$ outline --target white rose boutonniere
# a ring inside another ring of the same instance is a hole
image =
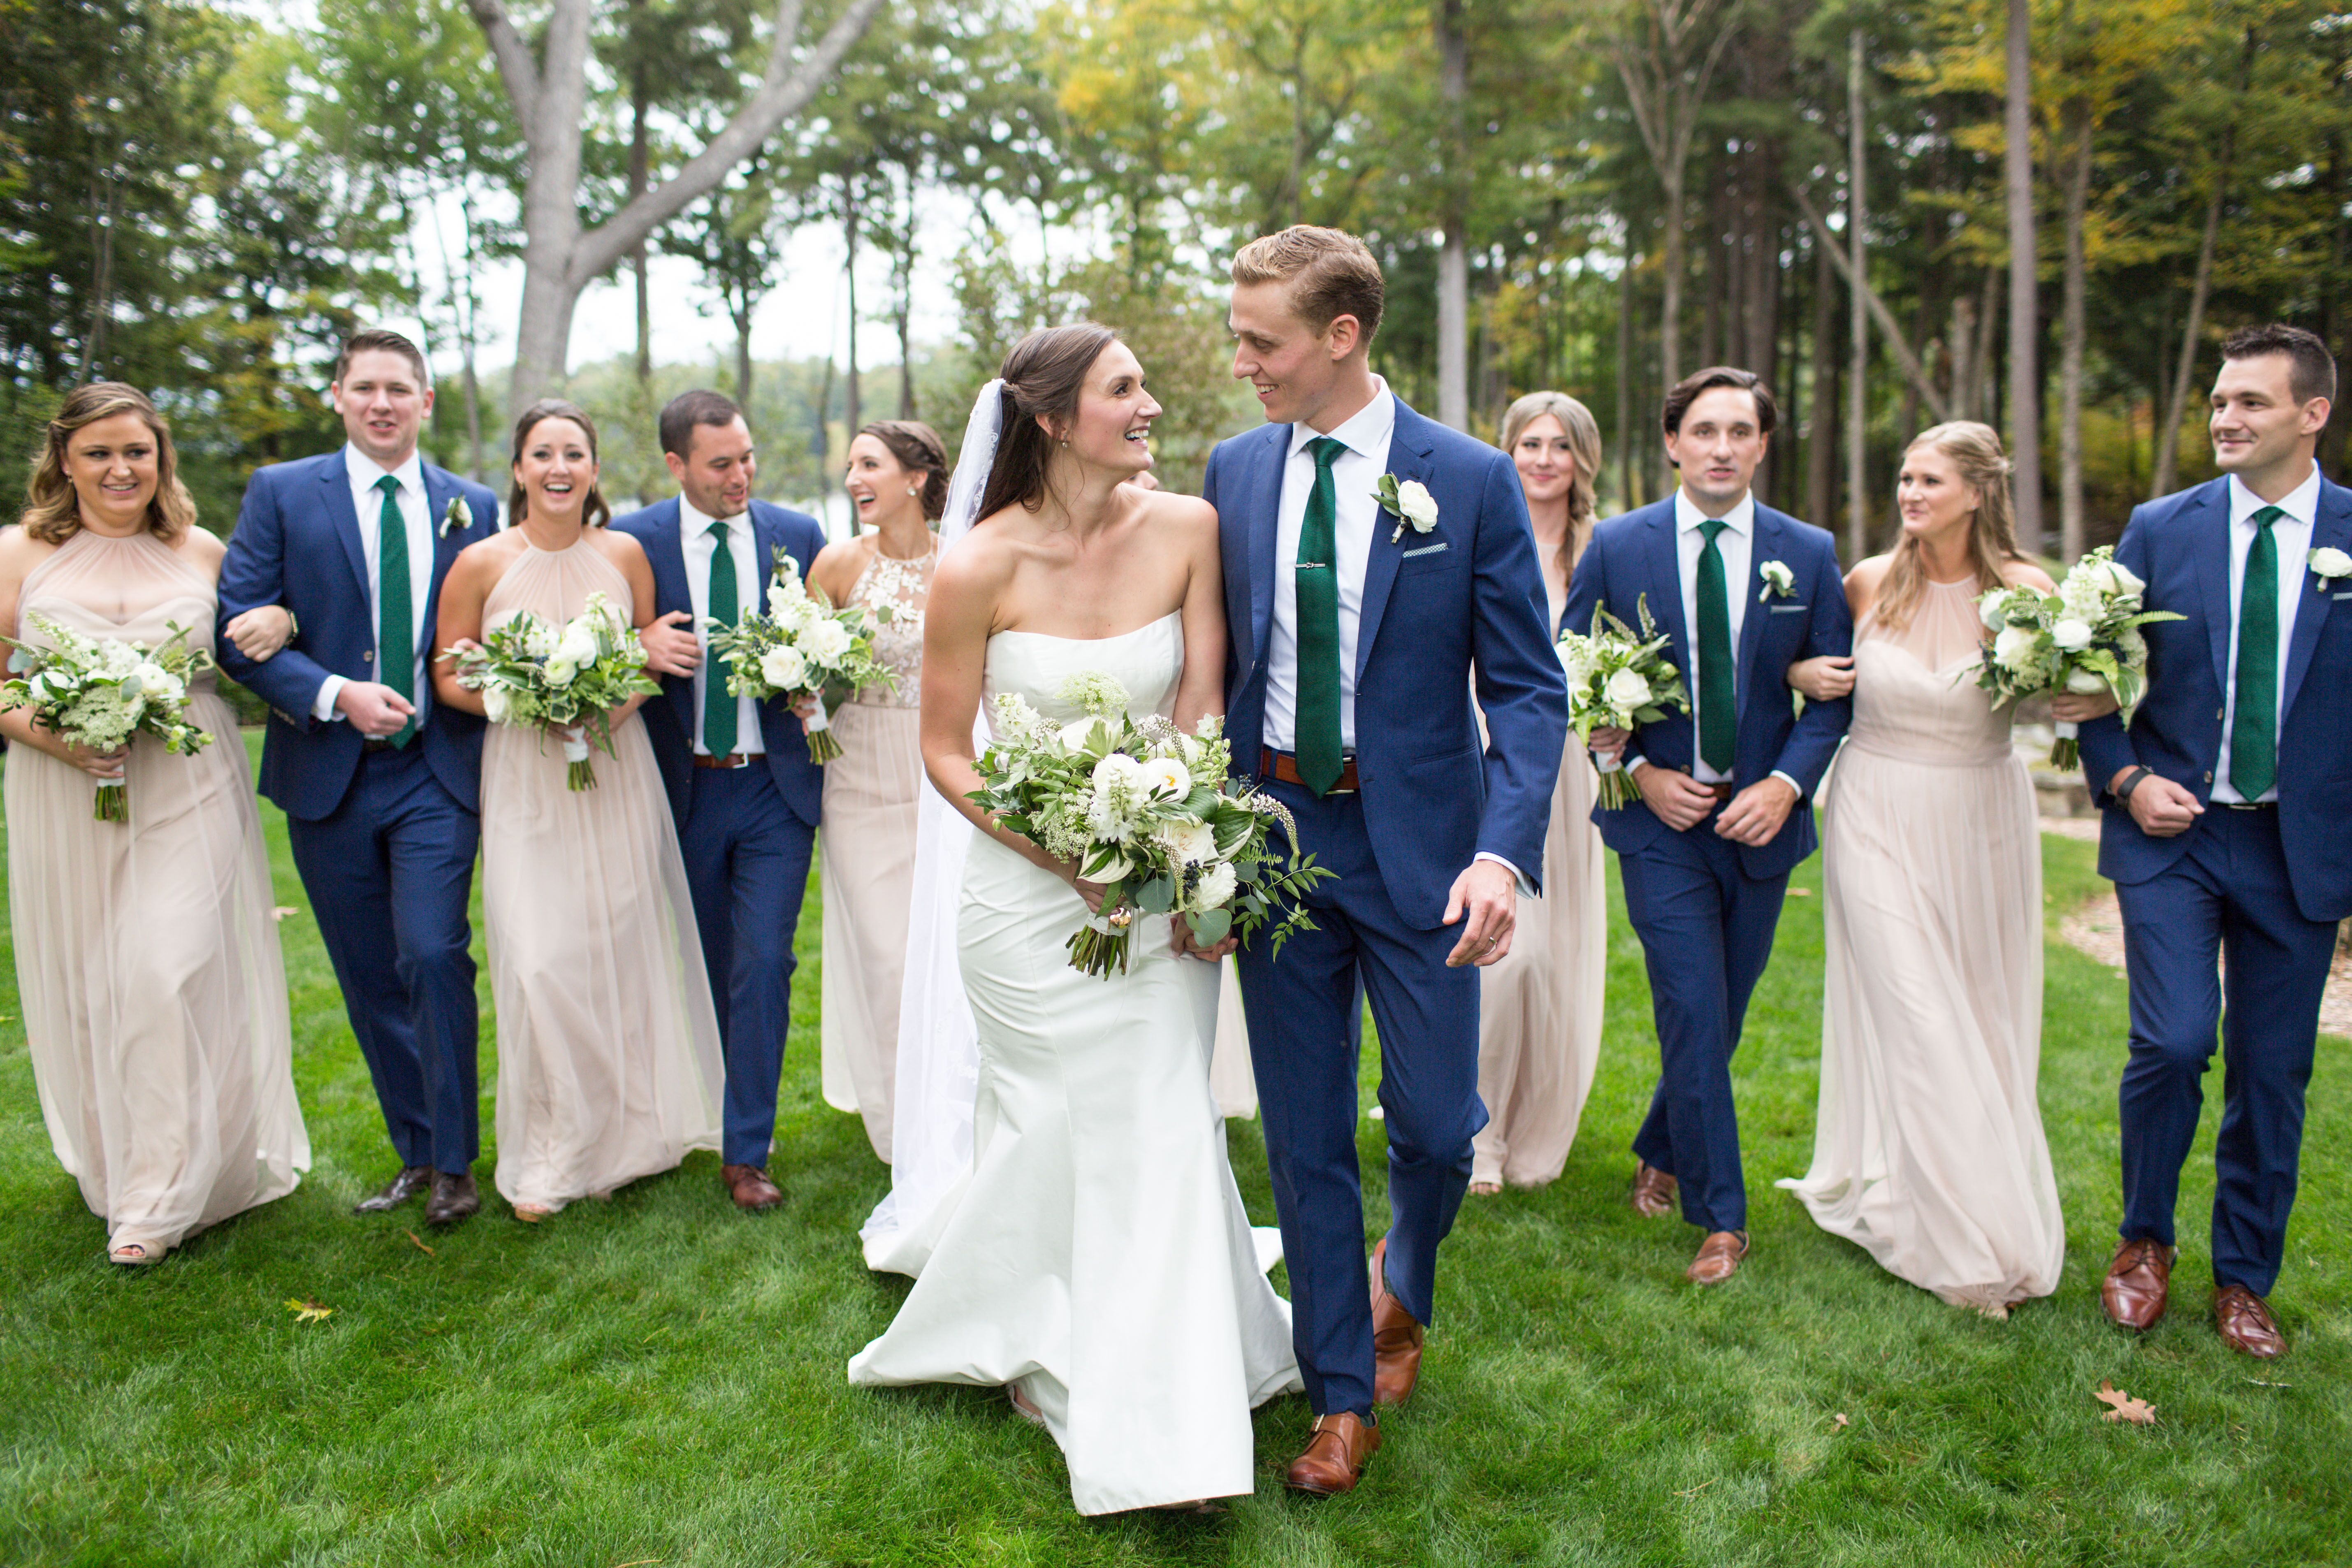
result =
[[[1759,603],[1764,602],[1768,597],[1788,598],[1793,596],[1793,573],[1783,562],[1776,559],[1763,562],[1757,570],[1767,586],[1759,594]]]
[[[436,536],[446,538],[454,529],[461,531],[472,528],[474,518],[465,498],[461,495],[452,499],[440,523]]]
[[[2316,586],[2326,592],[2330,584],[2352,576],[2352,553],[2330,546],[2310,550],[2307,559],[2309,568],[2319,581]]]
[[[1425,534],[1433,531],[1438,521],[1439,510],[1433,498],[1424,485],[1414,479],[1400,484],[1393,475],[1382,475],[1374,495],[1382,510],[1398,520],[1391,537],[1392,544],[1399,542],[1406,527],[1411,526],[1416,533]]]

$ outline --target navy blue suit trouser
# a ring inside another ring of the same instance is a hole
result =
[[[1264,931],[1239,954],[1238,975],[1248,1017],[1262,1121],[1291,1289],[1295,1349],[1312,1408],[1318,1414],[1370,1412],[1373,1399],[1372,1337],[1360,1177],[1356,1153],[1359,998],[1369,998],[1380,1038],[1382,1071],[1379,1093],[1389,1145],[1391,1216],[1384,1274],[1398,1301],[1423,1325],[1433,1323],[1436,1250],[1454,1221],[1470,1177],[1473,1137],[1487,1120],[1476,1089],[1480,984],[1476,968],[1445,966],[1462,927],[1414,930],[1393,906],[1372,851],[1359,795],[1316,797],[1301,787],[1267,779],[1264,786],[1295,815],[1303,848],[1338,877],[1319,883],[1306,900],[1318,930],[1292,934],[1276,957]]]
[[[764,760],[732,769],[692,769],[688,817],[679,826],[679,839],[724,1051],[726,1071],[721,1160],[730,1164],[765,1165],[770,1155],[790,1013],[794,938],[811,866],[815,830],[793,814],[777,789]]]
[[[2180,1172],[2194,1141],[2202,1104],[2201,1082],[2220,1036],[2224,1063],[2224,1107],[2216,1144],[2216,1187],[2211,1226],[2212,1268],[2217,1285],[2238,1284],[2266,1297],[2277,1279],[2294,1194],[2307,1085],[2312,1072],[2319,1008],[2334,951],[2336,926],[2302,917],[2290,883],[2275,809],[2236,810],[2214,802],[2190,830],[2190,843],[2172,867],[2144,883],[2116,887],[2125,929],[2130,1005],[2129,1054],[2120,1086],[2124,1238],[2148,1237],[2172,1246]]]
[[[1686,832],[1664,832],[1640,851],[1620,855],[1620,869],[1628,914],[1643,945],[1661,1053],[1661,1072],[1649,1111],[1632,1146],[1643,1163],[1676,1177],[1685,1219],[1710,1232],[1746,1228],[1747,1204],[1729,1067],[1751,994],[1769,961],[1789,876],[1753,879],[1743,871],[1738,846],[1714,832],[1720,807]]]
[[[417,742],[404,748],[364,752],[352,784],[335,811],[318,821],[288,820],[291,853],[315,914],[395,1150],[404,1166],[465,1173],[478,1153],[478,1008],[467,914],[480,824],[439,782]]]

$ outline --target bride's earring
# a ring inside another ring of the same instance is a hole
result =
[[[908,495],[911,497],[921,495],[921,486],[909,486],[907,491]]]

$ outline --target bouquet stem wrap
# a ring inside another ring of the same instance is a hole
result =
[[[811,714],[803,723],[811,762],[821,766],[840,756],[843,750],[838,739],[833,734],[823,695],[819,692],[814,698]]]
[[[2055,737],[2051,756],[2052,766],[2067,771],[2073,771],[2080,766],[2078,734],[2080,726],[2071,721],[2057,721],[2054,725]]]
[[[121,781],[100,781],[96,787],[93,816],[95,820],[122,824],[130,821],[126,787]]]
[[[570,791],[578,792],[596,787],[590,746],[583,729],[573,727],[562,731],[562,749],[567,766],[567,786]]]

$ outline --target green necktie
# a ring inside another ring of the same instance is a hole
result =
[[[2279,559],[2272,524],[2284,514],[2279,507],[2266,506],[2252,515],[2256,531],[2245,562],[2240,606],[2234,676],[2235,708],[2231,724],[2230,781],[2247,802],[2257,802],[2275,783]]]
[[[1347,447],[1328,437],[1313,439],[1306,447],[1316,461],[1316,475],[1303,518],[1296,565],[1297,688],[1294,747],[1300,781],[1319,797],[1339,782],[1343,767],[1340,704],[1341,691],[1335,527],[1336,487],[1331,467]]]
[[[726,676],[719,660],[706,663],[702,725],[704,745],[710,754],[720,759],[735,753],[738,738],[738,708],[736,699],[728,691]],[[707,616],[724,626],[733,628],[739,618],[738,590],[735,564],[729,543],[730,526],[724,521],[712,521],[709,531],[714,541],[707,598]]]
[[[383,497],[379,517],[378,647],[379,671],[383,684],[413,704],[415,700],[415,635],[408,544],[404,521],[397,501],[400,480],[388,473],[374,483]],[[404,747],[417,733],[414,716],[390,740],[394,747]]]
[[[1717,539],[1728,524],[1717,520],[1699,524],[1706,540],[1697,563],[1696,588],[1700,757],[1708,767],[1727,777],[1732,773],[1736,757],[1735,660],[1732,653],[1725,567]]]

